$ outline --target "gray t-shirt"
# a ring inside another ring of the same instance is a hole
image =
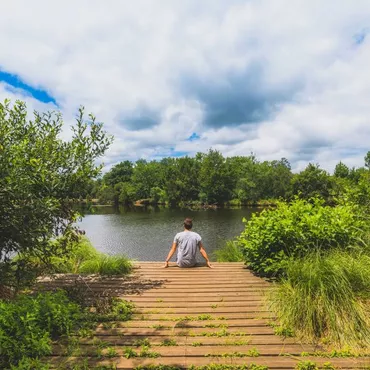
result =
[[[178,266],[183,267],[193,267],[196,263],[196,253],[199,248],[199,244],[201,241],[200,235],[195,232],[189,231],[184,231],[177,234],[174,239],[174,243],[176,243],[178,248],[177,257],[177,262]]]

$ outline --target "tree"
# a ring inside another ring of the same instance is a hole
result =
[[[350,174],[350,169],[345,164],[340,161],[336,166],[334,172],[334,176],[338,178],[348,178]]]
[[[370,151],[368,151],[364,159],[365,161],[365,168],[366,166],[369,170],[370,168]]]
[[[303,171],[293,177],[292,182],[293,195],[298,195],[304,199],[308,199],[314,197],[320,197],[328,201],[331,196],[331,193],[334,187],[334,183],[332,179],[329,174],[325,171],[319,168],[319,166],[314,164],[310,163]]]
[[[26,254],[46,259],[57,252],[65,253],[71,240],[76,236],[74,224],[80,214],[73,208],[71,200],[79,198],[102,169],[94,161],[103,154],[112,142],[112,138],[104,132],[102,123],[96,122],[95,116],[89,115],[89,120],[85,121],[83,108],[79,109],[76,124],[72,127],[73,135],[70,141],[63,141],[60,137],[63,123],[61,114],[52,112],[42,113],[34,112],[33,120],[27,120],[27,111],[25,103],[18,101],[12,106],[8,100],[0,105],[0,265],[0,281],[4,281],[6,274],[19,274],[22,259],[10,259],[16,254]],[[61,243],[51,243],[58,237]]]
[[[161,172],[160,164],[156,161],[147,162],[146,160],[140,158],[135,164],[132,178],[132,182],[134,186],[136,193],[136,200],[141,199],[146,199],[150,198],[150,192],[153,187],[161,187],[161,176],[158,176]]]
[[[208,153],[203,158],[200,170],[199,177],[202,200],[211,203],[217,202],[222,203],[230,199],[231,191],[230,181],[231,181],[225,160],[221,153],[216,150],[210,149]]]
[[[126,160],[126,161],[121,162],[116,165],[108,172],[103,176],[103,179],[104,183],[110,186],[113,186],[121,182],[129,182],[133,173],[133,166],[132,162]]]

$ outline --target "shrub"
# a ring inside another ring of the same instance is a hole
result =
[[[13,301],[0,300],[0,369],[8,368],[12,365],[11,369],[18,370],[45,370],[49,368],[36,358],[52,354],[52,349],[51,345],[53,340],[65,335],[71,339],[70,335],[75,333],[79,330],[79,334],[92,332],[87,328],[99,321],[128,320],[133,310],[133,304],[113,297],[97,300],[93,307],[81,307],[67,298],[66,292],[61,290],[54,293],[40,293],[35,296],[21,295]],[[109,352],[112,357],[114,352]]]
[[[370,257],[359,258],[348,252],[338,251],[332,251],[324,255],[314,253],[302,259],[288,262],[286,276],[271,294],[271,304],[283,326],[293,328],[297,335],[315,341],[325,337],[330,342],[340,346],[347,345],[355,347],[365,345],[370,345],[370,308],[357,297],[369,296],[369,267]]]
[[[77,323],[80,318],[79,308],[76,304],[69,302],[64,293],[60,291],[54,294],[50,293],[39,294],[34,297],[22,295],[12,302],[0,301],[0,367],[9,364],[17,364],[21,359],[25,370],[27,363],[27,357],[37,357],[47,355],[51,353],[51,340],[57,336],[68,334]]]
[[[315,250],[325,251],[335,248],[346,248],[357,241],[365,223],[356,216],[356,207],[352,205],[342,205],[335,207],[324,206],[322,200],[316,198],[309,201],[296,199],[290,203],[279,202],[277,208],[265,210],[258,214],[254,214],[250,221],[242,220],[247,223],[245,229],[241,234],[237,241],[249,266],[256,272],[266,276],[277,276],[285,272],[289,259],[302,257]]]
[[[18,363],[17,365],[10,365],[10,370],[49,370],[50,368],[48,364],[42,363],[43,362],[38,359],[28,358],[22,358]]]

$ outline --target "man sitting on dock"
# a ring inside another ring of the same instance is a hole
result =
[[[165,262],[164,268],[168,267],[169,261],[174,253],[178,247],[177,261],[177,265],[184,268],[193,267],[196,265],[196,252],[199,247],[199,251],[205,259],[208,267],[213,268],[209,260],[206,252],[201,241],[201,237],[198,233],[191,231],[193,225],[191,217],[184,220],[184,231],[176,234],[175,238],[170,251]]]

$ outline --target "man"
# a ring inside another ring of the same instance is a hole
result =
[[[169,261],[174,253],[178,246],[177,263],[179,267],[192,267],[196,265],[196,252],[198,248],[200,252],[205,259],[208,267],[213,268],[209,260],[206,252],[201,241],[201,238],[199,234],[191,231],[193,225],[191,220],[193,219],[187,218],[184,221],[184,231],[177,234],[176,235],[170,251],[165,262],[164,268],[167,268]]]

